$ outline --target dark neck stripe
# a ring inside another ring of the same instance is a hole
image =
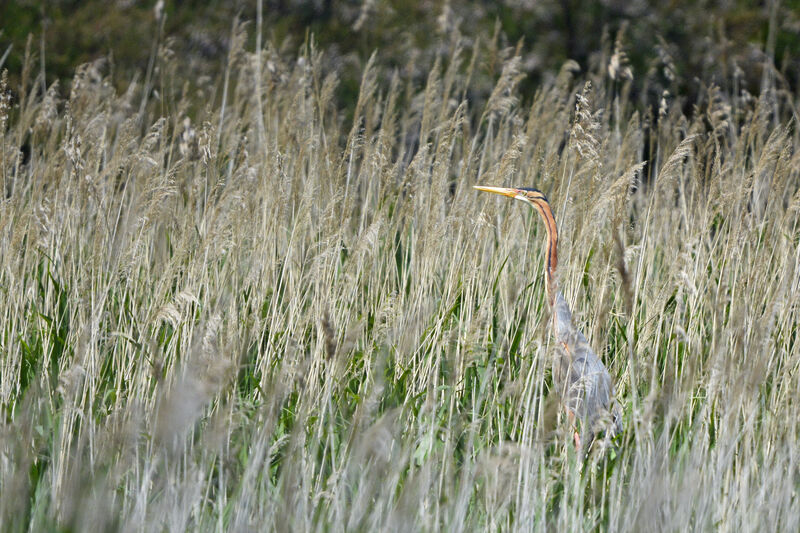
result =
[[[547,235],[546,262],[546,276],[548,295],[552,306],[556,289],[555,284],[555,271],[558,263],[557,250],[558,237],[557,228],[553,214],[549,204],[545,198],[537,198],[532,200],[533,205],[535,206],[545,224]]]

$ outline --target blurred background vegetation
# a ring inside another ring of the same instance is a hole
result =
[[[373,51],[378,50],[378,63],[397,70],[402,79],[421,87],[435,61],[447,57],[458,44],[468,52],[477,42],[496,43],[493,48],[522,56],[523,94],[531,94],[546,77],[555,76],[568,58],[576,61],[581,70],[606,69],[615,48],[623,51],[616,79],[630,79],[631,96],[642,104],[656,107],[666,89],[672,97],[681,97],[688,112],[708,86],[715,85],[732,93],[758,94],[765,82],[794,94],[800,75],[800,0],[756,2],[739,0],[694,1],[680,0],[506,0],[502,1],[318,0],[263,0],[263,24],[264,44],[292,54],[312,36],[340,78],[338,105],[354,105],[362,68]],[[60,79],[60,90],[66,93],[77,65],[106,57],[105,72],[120,91],[125,89],[132,79],[144,77],[150,56],[162,48],[182,58],[179,77],[190,83],[217,80],[226,63],[234,18],[248,22],[249,50],[255,47],[257,0],[210,1],[188,0],[79,0],[32,1],[0,0],[0,50],[13,87],[19,83],[26,50],[39,72],[45,70],[47,86]],[[491,76],[494,65],[482,65]],[[497,70],[507,57],[497,57]],[[487,79],[487,92],[495,81]]]

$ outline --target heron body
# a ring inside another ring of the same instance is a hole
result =
[[[547,234],[545,268],[545,278],[549,303],[552,314],[554,336],[557,342],[557,354],[553,367],[554,380],[572,424],[579,423],[580,431],[575,431],[575,443],[577,447],[590,444],[598,431],[605,430],[613,436],[622,430],[621,410],[614,400],[614,388],[606,367],[597,356],[582,333],[572,324],[572,314],[563,295],[558,289],[555,275],[558,259],[557,251],[558,237],[557,228],[552,211],[545,195],[536,189],[475,186],[478,190],[499,194],[523,201],[536,210],[544,222]]]

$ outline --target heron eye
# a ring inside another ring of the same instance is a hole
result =
[[[526,196],[532,199],[542,199],[547,200],[545,196],[539,189],[531,187],[521,187],[517,190],[526,192]]]

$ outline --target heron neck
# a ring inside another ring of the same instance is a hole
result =
[[[558,290],[555,276],[558,260],[557,252],[558,236],[557,228],[553,214],[549,204],[545,199],[536,199],[532,203],[540,215],[545,225],[547,234],[545,270],[546,278],[546,286],[548,294],[548,298],[551,306],[553,305],[556,292]]]

